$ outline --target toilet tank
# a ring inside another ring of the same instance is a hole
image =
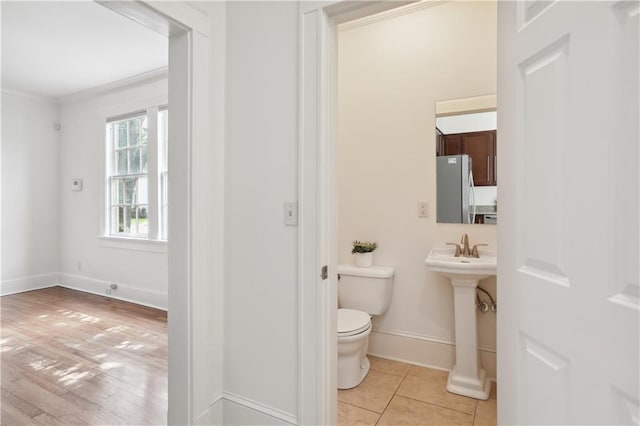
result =
[[[341,308],[356,309],[374,315],[379,315],[385,313],[388,309],[391,301],[394,270],[392,267],[379,266],[365,267],[359,267],[354,265],[344,264],[338,266],[339,281],[338,282],[338,303]]]

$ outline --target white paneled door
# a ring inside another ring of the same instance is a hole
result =
[[[639,239],[639,84],[639,2],[499,1],[498,149],[500,222],[499,229],[498,293],[500,301],[498,324],[498,420],[500,424],[638,424],[639,418]]]

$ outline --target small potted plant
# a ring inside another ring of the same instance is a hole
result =
[[[377,248],[377,244],[374,242],[366,241],[362,241],[355,240],[353,243],[352,254],[355,254],[355,262],[356,266],[363,267],[369,267],[373,265],[373,251]]]

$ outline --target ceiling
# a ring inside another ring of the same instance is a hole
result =
[[[2,88],[50,98],[57,98],[168,66],[168,39],[90,0],[77,1],[1,1],[1,16]]]

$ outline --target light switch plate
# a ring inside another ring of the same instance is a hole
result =
[[[296,202],[284,202],[284,211],[285,215],[284,220],[285,225],[292,226],[296,226],[298,223],[298,208]]]
[[[429,205],[428,201],[418,201],[418,217],[428,217],[429,215]]]

